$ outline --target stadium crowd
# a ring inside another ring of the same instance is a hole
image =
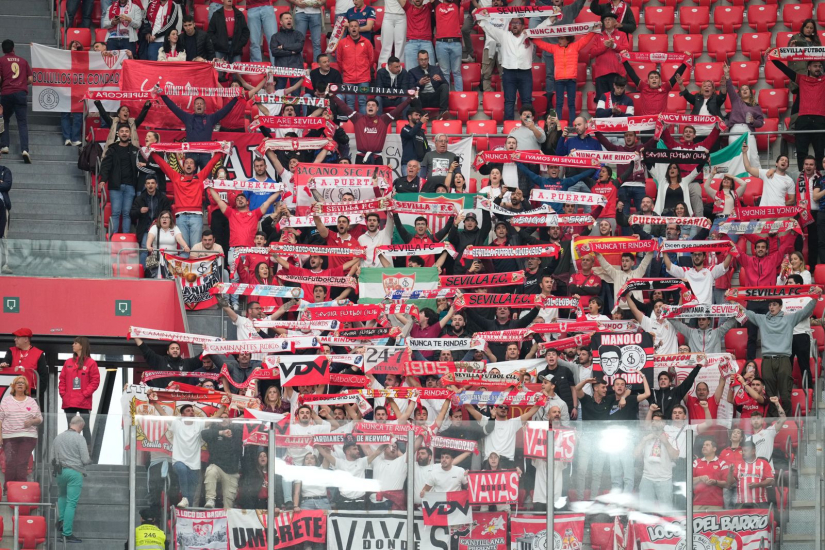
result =
[[[230,0],[208,3],[206,22],[196,6],[166,0],[101,2],[106,39],[92,44],[97,51],[124,50],[149,61],[262,62],[265,53],[276,71],[260,79],[252,69],[216,64],[222,85],[244,90],[211,114],[200,96],[186,112],[161,87],[136,118],[124,106],[111,116],[99,103],[100,123],[110,130],[97,179],[112,204],[108,233],[135,233],[147,276],[160,275],[159,249],[193,259],[215,253],[226,256],[221,277],[226,282],[302,288],[302,300],[229,294],[217,299],[242,341],[312,335],[331,342],[300,353],[323,356],[331,374],[365,376],[368,389],[389,391],[336,405],[312,403],[347,393],[334,383],[291,386],[255,376],[272,365],[260,352],[182,359],[180,342],[170,342],[164,355],[135,338],[150,371],[188,374],[203,390],[248,398],[243,407],[285,417],[287,435],[347,434],[343,444],[289,446],[277,456],[300,473],[273,479],[278,509],[404,509],[406,489],[419,505],[427,492],[452,492],[467,485],[465,470],[517,470],[533,511],[547,506],[545,459],[526,456],[518,438],[528,421],[579,432],[572,467],[556,464],[554,503],[562,508],[604,493],[602,478],[609,467],[610,491],[636,494],[645,508],[660,510],[683,506],[686,463],[693,460],[694,505],[704,509],[763,508],[775,500],[776,465],[790,459],[773,443],[786,415],[796,414],[795,389],[807,396],[821,368],[814,331],[822,328],[819,280],[812,275],[825,255],[825,137],[814,132],[795,135],[796,171],[786,153],[764,164],[754,135],[767,119],[750,84],[734,84],[727,63],[720,78],[689,85],[694,53],[670,52],[661,71],[632,46],[638,25],[630,4],[622,0],[593,0],[588,7],[600,24],[583,29],[574,24],[587,2],[554,0],[507,11],[503,2],[386,0],[379,35],[375,10],[362,0],[336,0],[334,14],[344,16],[330,37],[324,36],[321,2],[297,0],[277,17],[268,0],[247,0],[243,10]],[[172,415],[173,454],[153,453],[149,467],[151,503],[159,507],[164,480],[171,475],[180,490],[179,506],[265,508],[268,452],[244,444],[236,407],[215,409],[216,422],[205,422],[196,406],[165,407],[156,393],[180,378],[151,379],[148,398],[159,416]],[[378,202],[358,214],[355,193],[341,188],[337,202],[315,189],[307,223],[297,224],[295,172],[299,163],[385,165],[384,136],[404,119],[399,176],[386,182],[377,174],[359,188],[372,191]],[[404,309],[388,301],[371,320],[348,321],[342,306],[359,307],[358,285],[334,286],[335,278],[358,277],[365,268],[431,268],[458,281],[432,296],[434,307]],[[474,167],[449,150],[450,137],[426,133],[434,123],[462,113],[451,105],[451,94],[474,86],[504,94],[497,123],[515,122],[502,146],[480,151]],[[825,130],[823,61],[804,49],[821,45],[816,23],[804,20],[789,45],[802,48],[790,63],[773,57],[765,62],[787,76],[796,130]],[[163,131],[182,128],[189,143],[212,143],[214,131],[260,132],[263,149],[253,160],[252,181],[282,187],[276,192],[215,190],[214,181],[233,181],[222,149],[163,155]],[[479,194],[475,206],[443,216],[421,215],[404,224],[393,196],[400,193]],[[377,374],[337,358],[364,355],[373,345],[339,346],[340,330],[387,346],[422,340],[397,362],[398,372]],[[649,334],[644,356],[668,356],[638,375],[622,346],[590,345],[591,333]],[[15,46],[6,40],[0,60],[5,127],[0,143],[8,154],[9,103],[22,81],[7,70]],[[365,424],[408,426],[419,434],[412,443],[394,427],[397,438],[382,446],[363,445],[355,437]],[[314,468],[337,469],[378,484],[338,490],[312,485]],[[161,101],[181,124],[146,132],[144,153],[137,138],[146,114]],[[596,89],[593,118],[579,114],[576,100],[585,58]],[[598,442],[605,432],[638,419],[623,453],[607,453]],[[298,328],[314,307],[341,309],[340,326],[326,329]],[[473,30],[484,34],[479,80],[464,81],[461,63],[473,63]],[[428,444],[436,436],[477,443],[480,454]],[[66,146],[80,144],[80,126],[70,114],[63,123]],[[546,70],[544,93],[533,89],[532,65],[540,58]],[[321,144],[293,151],[265,144],[285,138]],[[690,105],[690,116],[667,105],[674,90]],[[306,79],[287,75],[304,69],[307,47],[314,63]],[[89,27],[92,1],[82,0],[82,27]],[[416,376],[406,365],[424,362],[433,372]],[[324,118],[324,126],[303,128],[300,117]],[[715,389],[695,379],[712,368]],[[438,389],[452,392],[449,398],[420,397]],[[408,473],[406,453],[415,453],[416,471]],[[697,434],[694,449],[685,448],[688,429]],[[81,2],[69,2],[68,21],[73,21]],[[471,393],[502,393],[478,402]],[[406,247],[392,248],[394,230]],[[463,370],[483,363],[484,374]],[[0,199],[11,206],[0,179]],[[281,253],[291,246],[311,253]],[[676,371],[690,365],[686,379]]]

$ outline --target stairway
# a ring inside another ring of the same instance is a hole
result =
[[[91,465],[86,468],[88,474],[85,479],[73,526],[74,535],[83,540],[82,549],[87,550],[105,550],[120,549],[128,538],[129,522],[129,466]],[[136,477],[137,511],[147,506],[146,494],[146,472],[144,467],[138,467]],[[58,488],[51,477],[51,501],[57,503]],[[58,548],[62,548],[62,542],[58,538]],[[136,517],[136,525],[140,525],[140,520]]]
[[[10,196],[12,204],[9,239],[21,239],[26,241],[12,244],[12,268],[21,256],[15,253],[15,248],[27,250],[43,245],[29,240],[98,241],[92,217],[92,208],[82,172],[76,166],[79,148],[63,146],[59,113],[32,112],[29,106],[29,149],[34,163],[29,166],[22,161],[16,118],[10,125],[10,154],[1,156],[0,162],[13,172],[13,186]],[[54,25],[50,17],[48,0],[34,0],[23,2],[16,0],[0,0],[0,37],[12,39],[15,43],[15,52],[31,62],[29,43],[33,42],[56,47]]]

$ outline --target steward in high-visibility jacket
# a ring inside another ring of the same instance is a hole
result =
[[[136,528],[135,535],[135,550],[166,550],[167,548],[165,532],[155,525],[157,521],[157,515],[155,511],[151,509],[144,509],[140,511],[142,524]],[[125,550],[128,550],[128,540],[125,546]]]

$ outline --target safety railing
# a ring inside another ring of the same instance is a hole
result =
[[[20,507],[38,507],[47,508],[49,517],[53,515],[55,525],[57,522],[57,508],[54,503],[46,502],[37,502],[33,503],[25,502],[14,502],[2,501],[0,505],[13,508],[13,529],[12,550],[20,550]],[[52,528],[52,534],[53,544],[51,547],[56,549],[58,539],[56,530]],[[48,540],[48,533],[45,538]]]

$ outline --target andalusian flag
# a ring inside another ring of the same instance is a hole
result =
[[[710,154],[710,167],[717,167],[717,177],[721,179],[725,175],[730,175],[741,178],[749,177],[748,173],[745,169],[742,159],[742,145],[747,142],[749,133],[745,133],[732,142],[726,147]]]
[[[368,304],[381,302],[389,292],[396,290],[436,290],[439,286],[439,277],[437,268],[362,268],[359,280],[359,304]],[[420,308],[435,305],[435,300],[409,300]]]
[[[395,200],[403,202],[435,203],[442,204],[446,204],[450,203],[455,204],[459,211],[464,210],[472,210],[476,215],[480,224],[482,217],[481,210],[474,208],[475,198],[478,194],[447,194],[425,193],[401,193],[394,196]],[[444,227],[450,217],[444,216],[434,216],[424,215],[427,220],[430,231],[433,235]],[[415,214],[402,214],[398,216],[408,233],[414,234],[414,219],[419,216]],[[393,244],[404,244],[396,230],[393,236]]]

